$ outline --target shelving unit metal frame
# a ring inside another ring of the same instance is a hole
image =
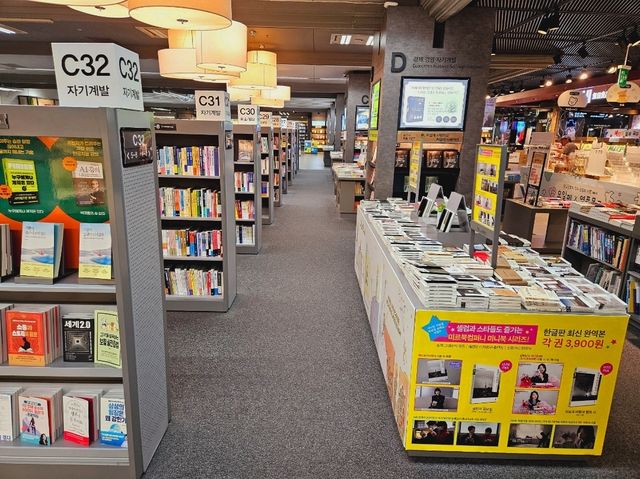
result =
[[[202,177],[160,176],[158,181],[164,185],[179,187],[209,187],[221,190],[222,214],[220,219],[178,217],[161,217],[162,227],[177,226],[187,228],[192,227],[209,228],[221,224],[223,255],[221,263],[203,263],[222,265],[223,277],[223,293],[222,297],[166,295],[167,311],[190,311],[227,312],[232,305],[237,293],[237,282],[234,187],[233,175],[235,158],[233,146],[229,149],[225,149],[225,135],[228,130],[225,122],[213,121],[156,119],[156,143],[160,146],[218,146],[220,166],[220,177]],[[202,266],[202,258],[186,257],[178,260],[163,258],[164,264]]]
[[[290,132],[288,128],[282,128],[281,126],[280,149],[279,155],[280,161],[281,183],[282,193],[288,194],[289,175],[289,171],[288,152],[290,141]]]
[[[612,269],[621,273],[621,285],[620,289],[616,294],[624,300],[625,300],[626,285],[630,275],[640,280],[640,265],[636,265],[636,271],[632,267],[635,263],[635,259],[640,242],[640,221],[636,218],[633,230],[622,228],[578,212],[569,210],[567,214],[567,218],[562,248],[562,257],[574,264],[579,262],[580,266],[576,268],[584,274],[584,263],[598,263],[609,269]],[[569,228],[572,220],[588,225],[597,227],[630,239],[628,246],[627,256],[624,263],[620,269],[569,246],[568,241]],[[640,315],[631,313],[630,320],[636,327],[640,327]]]
[[[287,179],[288,183],[293,183],[295,165],[294,164],[294,155],[293,155],[295,139],[294,138],[294,127],[287,127],[287,136],[288,138],[286,154],[287,162]]]
[[[236,226],[254,225],[254,245],[236,244],[236,252],[239,254],[258,254],[261,247],[262,225],[262,221],[261,217],[262,213],[261,180],[261,156],[259,126],[246,124],[233,124],[234,146],[234,150],[238,140],[249,140],[253,142],[253,164],[234,161],[234,172],[246,172],[253,171],[254,175],[254,189],[253,196],[247,193],[240,193],[235,191],[235,181],[234,184],[234,194],[236,200],[245,200],[253,198],[254,204],[255,217],[252,221],[236,219]],[[249,166],[253,166],[252,171]]]
[[[283,185],[282,179],[280,154],[281,148],[281,128],[273,126],[273,135],[274,141],[272,142],[273,160],[273,164],[272,168],[273,172],[273,179],[278,175],[280,184],[276,185],[273,181],[274,195],[274,204],[277,208],[282,206]],[[275,147],[275,138],[278,138],[278,148]],[[276,190],[280,190],[276,194]]]
[[[122,162],[120,128],[149,129],[153,139],[152,117],[150,113],[100,108],[52,108],[1,105],[0,114],[7,114],[9,127],[0,134],[8,136],[39,136],[101,139],[104,158],[104,176],[111,229],[114,272],[114,284],[81,284],[75,275],[64,278],[51,285],[15,283],[11,280],[0,283],[0,301],[17,303],[25,301],[61,305],[61,312],[92,310],[98,307],[118,310],[122,361],[122,369],[57,361],[44,367],[30,368],[7,366],[0,367],[0,383],[30,387],[58,386],[67,392],[73,389],[123,389],[126,405],[128,448],[114,448],[95,443],[88,447],[75,446],[61,439],[48,447],[33,447],[21,444],[19,438],[11,443],[0,443],[0,469],[2,477],[66,479],[76,477],[89,477],[93,479],[140,478],[147,468],[167,428],[170,417],[167,376],[165,301],[163,291],[156,162],[124,168]]]
[[[274,185],[273,181],[274,167],[273,129],[270,125],[269,127],[262,126],[260,129],[260,135],[261,139],[267,137],[269,153],[262,153],[260,148],[260,160],[264,159],[268,159],[268,173],[264,174],[261,173],[261,181],[268,180],[268,192],[266,197],[261,197],[262,211],[262,224],[269,225],[273,223],[275,218],[274,211]]]

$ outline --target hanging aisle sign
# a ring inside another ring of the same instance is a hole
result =
[[[260,126],[263,127],[269,128],[273,126],[272,123],[272,113],[270,112],[263,112],[261,111],[259,115],[260,115]]]
[[[224,91],[204,91],[195,91],[196,119],[199,120],[204,120],[230,122],[231,120],[230,101],[228,93]]]
[[[110,107],[144,111],[142,92],[140,60],[138,54],[112,43],[52,43],[52,51],[59,102],[60,106],[81,107]]]
[[[238,124],[243,124],[258,125],[261,117],[261,114],[258,106],[248,105],[238,105]]]
[[[278,115],[273,115],[272,118],[272,126],[275,130],[277,128],[279,129],[281,125],[281,117]]]
[[[288,126],[288,120],[285,118],[280,118],[280,128],[282,129],[286,129]]]

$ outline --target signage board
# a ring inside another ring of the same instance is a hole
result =
[[[202,90],[195,91],[196,117],[197,120],[203,120],[231,122],[230,100],[227,92],[219,90],[210,91]]]
[[[272,115],[272,126],[274,129],[277,128],[279,129],[281,126],[281,117],[278,115]]]
[[[114,43],[52,43],[52,51],[59,102],[60,106],[81,107],[110,107],[144,111],[139,55]]]
[[[578,90],[569,90],[562,93],[558,98],[557,103],[559,107],[566,108],[582,108],[586,107],[589,102],[589,99],[584,91]]]
[[[153,162],[152,134],[150,129],[130,128],[120,128],[121,140],[122,156],[123,168],[147,164]]]
[[[260,127],[265,127],[269,128],[272,127],[272,114],[273,113],[269,112],[260,111],[259,115],[260,119]]]
[[[249,105],[238,105],[238,123],[243,124],[258,125],[260,118],[260,113],[259,106]]]
[[[379,107],[381,87],[381,82],[380,80],[374,84],[372,88],[371,101],[371,106],[370,123],[369,128],[372,130],[378,130]],[[342,129],[345,130],[346,126]]]

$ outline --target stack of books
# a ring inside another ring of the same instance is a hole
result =
[[[19,408],[20,438],[21,442],[33,445],[48,446],[54,444],[57,439],[63,435],[63,414],[62,401],[63,393],[61,388],[51,388],[43,387],[23,390],[18,396]]]
[[[186,296],[223,296],[223,272],[214,269],[178,268],[173,269],[169,268],[165,268],[165,293],[169,295]]]
[[[13,309],[7,309],[4,313],[8,361],[8,365],[21,366],[45,366],[61,356],[63,349],[60,339],[61,324],[60,309],[58,305],[18,305]]]
[[[505,285],[501,287],[487,287],[485,290],[489,296],[489,304],[488,309],[492,311],[513,311],[521,309],[521,299],[518,293],[514,289]]]
[[[456,306],[459,308],[477,310],[487,310],[489,305],[489,295],[480,289],[479,288],[465,287],[459,287],[457,290]]]
[[[163,256],[188,257],[213,257],[222,256],[223,252],[222,239],[222,234],[221,230],[208,230],[202,231],[190,229],[184,229],[180,230],[162,230],[162,244]]]
[[[254,193],[254,172],[234,172],[234,184],[235,192]]]
[[[545,312],[553,312],[562,311],[563,307],[557,295],[553,291],[544,289],[539,286],[533,286],[531,287],[522,287],[518,289],[522,304],[526,310]]]
[[[576,221],[571,221],[567,235],[567,246],[577,250],[586,255],[608,264],[615,268],[621,269],[624,267],[628,253],[630,238],[622,236],[594,226],[580,223]]]

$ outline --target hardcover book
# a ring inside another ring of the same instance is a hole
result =
[[[63,342],[64,352],[63,357],[65,362],[94,362],[94,316],[91,314],[67,314],[63,316]]]
[[[77,167],[72,173],[73,183],[76,196],[76,202],[78,206],[97,205],[105,205],[105,189],[103,167],[101,163],[95,162],[77,161]]]
[[[116,367],[121,367],[120,340],[118,316],[116,311],[95,310],[95,357],[94,362],[96,363],[108,365]]]
[[[79,251],[79,266],[78,277],[83,278],[100,279],[107,280],[112,278],[112,257],[110,227],[109,223],[81,223],[80,228]]]

